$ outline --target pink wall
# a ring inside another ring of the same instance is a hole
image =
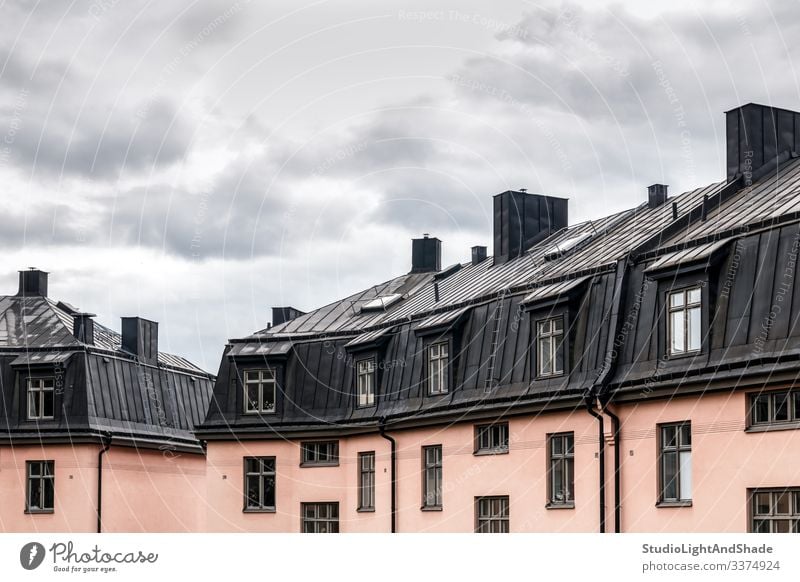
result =
[[[100,445],[83,445],[7,446],[0,447],[0,530],[8,532],[96,532],[97,466]],[[205,471],[203,456],[126,448],[114,446],[104,457],[103,485],[103,522],[105,532],[133,532],[202,531],[204,527]],[[28,460],[55,460],[55,511],[51,514],[25,514],[26,464]]]
[[[622,516],[624,532],[748,532],[747,488],[800,486],[800,430],[745,433],[747,397],[744,392],[724,394],[708,394],[701,397],[684,397],[671,400],[615,407],[622,421]],[[692,507],[657,508],[657,455],[656,424],[684,420],[692,421],[692,436],[693,494]]]
[[[471,532],[474,528],[474,497],[481,495],[509,495],[511,507],[511,531],[598,531],[596,422],[583,410],[571,414],[562,413],[514,418],[509,421],[510,454],[487,456],[473,456],[473,422],[423,429],[389,432],[398,442],[398,532]],[[340,505],[340,529],[344,532],[388,532],[390,527],[390,482],[389,443],[378,435],[340,438],[340,466],[301,468],[299,443],[283,441],[208,442],[208,527],[210,531],[263,531],[296,532],[300,530],[300,503],[304,501],[338,501]],[[546,510],[546,434],[572,430],[576,434],[576,507],[571,509]],[[277,513],[243,513],[243,456],[275,456],[277,460]],[[422,511],[421,446],[443,444],[443,511]],[[376,450],[376,513],[356,512],[358,473],[356,462],[358,452]]]

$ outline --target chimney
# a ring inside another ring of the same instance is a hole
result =
[[[272,307],[272,325],[279,325],[305,314],[305,313],[295,308],[287,306],[288,307]]]
[[[441,270],[441,241],[437,238],[430,238],[428,234],[424,234],[422,238],[412,239],[412,266],[411,273],[437,272]]]
[[[507,191],[494,196],[494,211],[493,215],[494,225],[494,264],[500,264],[520,256],[531,247],[551,234],[566,227],[568,223],[568,199],[527,193],[520,191]]]
[[[472,254],[472,264],[474,265],[478,264],[483,261],[487,258],[487,246],[474,246],[471,248]]]
[[[95,317],[95,314],[89,313],[82,313],[78,312],[72,314],[73,318],[73,336],[79,341],[85,344],[94,345],[94,322],[92,318]]]
[[[654,184],[648,187],[648,207],[652,209],[657,207],[665,203],[667,199],[668,185],[660,184]]]
[[[122,339],[121,346],[123,350],[136,356],[142,363],[154,365],[158,364],[158,323],[153,321],[138,317],[122,317]]]
[[[800,113],[783,109],[750,103],[726,112],[727,172],[728,182],[740,175],[744,175],[747,186],[752,182],[752,174],[761,167],[775,160],[782,155],[800,151]]]
[[[48,291],[48,273],[32,267],[26,271],[19,271],[19,287],[18,296],[38,296],[47,297]]]

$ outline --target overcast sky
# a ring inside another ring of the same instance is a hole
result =
[[[427,231],[443,240],[444,264],[468,260],[471,245],[491,245],[490,196],[510,188],[570,197],[570,223],[593,218],[640,204],[650,183],[668,183],[673,194],[724,178],[724,111],[751,100],[800,110],[800,86],[795,65],[800,52],[800,5],[796,2],[703,2],[593,2],[589,4],[550,2],[391,1],[149,2],[105,0],[62,2],[0,1],[0,247],[0,293],[16,293],[17,270],[34,265],[50,272],[50,295],[98,314],[98,321],[118,329],[120,316],[139,315],[160,321],[160,348],[187,356],[210,371],[216,371],[224,341],[265,327],[276,304],[310,309],[410,270],[410,239]]]

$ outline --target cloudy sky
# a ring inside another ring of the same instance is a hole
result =
[[[411,238],[427,231],[444,240],[444,264],[467,260],[472,244],[491,245],[490,196],[510,188],[569,197],[571,223],[640,204],[650,183],[663,182],[677,193],[724,177],[724,111],[751,100],[799,110],[800,3],[793,1],[735,3],[697,2],[545,2],[395,1],[145,2],[106,0],[60,2],[0,0],[0,247],[0,293],[15,293],[18,269],[35,266],[51,272],[51,295],[97,313],[100,322],[118,329],[120,316],[139,314],[161,322],[161,348],[183,354],[215,372],[225,338],[242,336],[266,326],[273,305],[292,305],[304,311],[409,270]]]

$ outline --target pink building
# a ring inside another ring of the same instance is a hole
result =
[[[182,358],[158,351],[158,323],[135,317],[122,319],[122,335],[94,322],[93,315],[47,296],[48,274],[37,270],[21,271],[18,294],[0,298],[0,411],[0,531],[93,532],[203,531],[205,527],[205,455],[191,429],[204,418],[214,378]]]
[[[137,318],[123,318],[121,335],[97,325],[90,315],[47,298],[45,272],[23,271],[18,295],[0,299],[0,373],[4,424],[0,449],[0,529],[12,531],[111,531],[394,532],[800,532],[800,389],[794,388],[800,365],[800,284],[796,284],[800,225],[800,113],[750,104],[727,112],[727,177],[722,181],[668,198],[666,185],[652,184],[635,208],[589,222],[569,224],[567,199],[509,190],[494,197],[493,254],[477,245],[469,262],[441,267],[441,241],[427,236],[413,240],[410,272],[308,313],[289,307],[274,309],[272,326],[227,344],[215,379],[183,359],[158,352],[156,324]]]

